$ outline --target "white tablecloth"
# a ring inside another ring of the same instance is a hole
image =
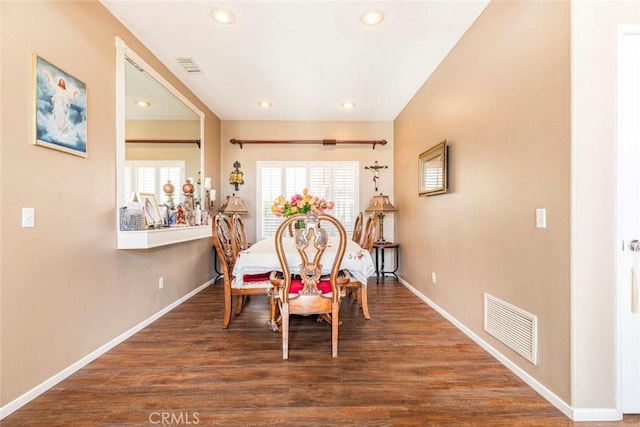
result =
[[[239,252],[233,271],[237,281],[241,281],[244,274],[251,274],[262,273],[281,269],[275,248],[275,241],[273,237],[257,242],[246,250]],[[355,279],[366,285],[368,277],[376,271],[370,253],[361,248],[358,244],[348,239],[344,256],[340,268],[348,270]],[[284,237],[284,244],[285,253],[292,273],[299,271],[300,257],[295,247],[294,237]],[[329,274],[336,253],[337,237],[329,237],[329,244],[322,257],[323,274]]]

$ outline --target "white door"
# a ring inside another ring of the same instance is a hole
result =
[[[640,241],[640,26],[625,26],[620,28],[618,41],[619,45],[618,72],[618,144],[619,164],[618,175],[619,189],[618,197],[619,233],[622,243],[618,266],[618,311],[619,317],[621,403],[623,413],[640,413],[640,244],[630,245],[635,240]],[[635,252],[630,246],[635,246]]]

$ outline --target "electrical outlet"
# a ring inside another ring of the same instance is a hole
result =
[[[164,286],[164,278],[162,277],[160,277],[158,282],[158,286],[159,290],[163,290]]]
[[[433,272],[431,274],[431,281],[433,285],[437,284],[436,274],[437,273]]]

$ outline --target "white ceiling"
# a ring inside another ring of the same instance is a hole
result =
[[[485,7],[489,0],[393,1],[235,1],[100,0],[102,4],[113,14],[222,120],[392,120],[396,117]],[[379,26],[364,26],[359,17],[370,9],[382,10],[386,16]],[[210,17],[210,11],[217,8],[227,9],[235,16],[235,23],[228,25],[217,24]],[[178,64],[177,57],[190,57],[203,71],[199,74],[189,74]],[[346,111],[339,105],[344,101],[354,101],[357,107]],[[261,99],[273,103],[271,109],[261,109],[256,105]]]

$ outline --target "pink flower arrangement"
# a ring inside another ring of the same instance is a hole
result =
[[[332,210],[334,207],[334,202],[330,201],[328,202],[324,199],[315,197],[309,194],[307,188],[303,189],[302,194],[294,194],[290,200],[286,200],[283,196],[279,196],[274,202],[271,208],[276,217],[286,217],[301,213],[306,213],[310,211],[318,213],[322,213],[326,210]]]

